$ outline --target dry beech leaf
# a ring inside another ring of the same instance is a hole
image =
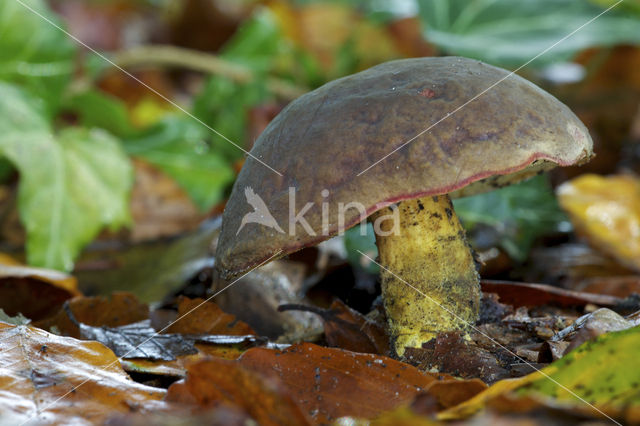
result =
[[[113,352],[98,342],[87,342],[68,337],[60,337],[30,326],[15,326],[0,322],[0,339],[3,349],[0,354],[0,424],[21,424],[28,421],[50,424],[99,424],[115,414],[159,409],[165,405],[161,400],[165,394],[164,390],[145,386],[132,381],[122,369]]]
[[[234,315],[228,314],[223,311],[213,302],[207,302],[203,303],[205,299],[190,299],[182,296],[178,302],[178,318],[182,318],[170,326],[165,332],[170,333],[197,334],[238,335],[251,335],[255,334],[254,330],[248,325],[242,321],[236,319]]]
[[[139,301],[134,294],[126,292],[116,292],[108,296],[78,297],[69,301],[68,305],[75,318],[81,323],[92,326],[98,326],[116,327],[144,320],[149,317],[149,309],[147,305]],[[63,308],[53,317],[34,324],[38,327],[50,330],[52,326],[57,328],[56,333],[77,338],[81,337],[78,327],[72,322]]]
[[[14,265],[0,264],[0,306],[8,315],[13,316],[20,313],[33,320],[39,320],[55,314],[65,301],[80,294],[77,288],[77,282],[75,278],[67,274],[57,271],[48,269]]]
[[[260,348],[253,348],[244,353],[237,362],[244,367],[271,376],[277,377],[316,423],[329,423],[340,417],[347,416],[370,418],[409,402],[420,392],[437,380],[438,375],[423,373],[414,367],[387,357],[370,354],[360,354],[339,349],[322,347],[309,343],[295,344],[284,351],[278,351]]]
[[[561,207],[567,211],[578,233],[586,237],[593,247],[616,258],[620,263],[635,270],[640,272],[640,180],[634,177],[626,175],[611,176],[605,177],[592,174],[586,174],[563,184],[556,190]]]
[[[308,425],[312,422],[303,412],[300,407],[289,395],[286,388],[279,384],[277,380],[267,378],[238,364],[237,362],[219,359],[211,359],[189,364],[186,380],[172,384],[168,391],[167,402],[194,404],[204,409],[229,405],[240,410],[248,415],[261,425]]]

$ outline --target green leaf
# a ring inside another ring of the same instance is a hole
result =
[[[523,261],[526,257],[534,241],[537,237],[557,231],[559,223],[569,220],[560,208],[549,184],[544,176],[539,176],[532,179],[494,191],[465,198],[454,200],[455,210],[468,232],[472,231],[479,223],[494,227],[501,237],[500,245],[516,260]]]
[[[371,262],[368,258],[360,254],[360,252],[364,253],[372,259],[376,259],[378,255],[374,229],[371,223],[366,223],[366,232],[361,232],[361,225],[359,224],[345,231],[344,236],[344,243],[347,254],[347,259],[352,267],[362,269],[372,274],[379,274],[379,266],[375,263]]]
[[[199,208],[206,210],[222,200],[225,190],[232,182],[234,178],[233,170],[226,160],[212,147],[207,138],[217,136],[211,136],[205,127],[188,117],[182,116],[169,116],[156,125],[139,135],[125,140],[125,148],[130,155],[141,157],[165,172],[177,181],[189,195]]]
[[[528,61],[601,13],[604,9],[585,0],[523,0],[516,2],[508,0],[418,0],[420,17],[425,26],[425,37],[447,53],[475,58],[491,63],[506,66],[518,66]],[[640,43],[640,20],[620,8],[615,8],[577,31],[573,36],[561,42],[534,62],[538,66],[558,61],[566,61],[583,49],[594,46],[610,46],[622,43]]]
[[[58,108],[62,92],[70,80],[74,64],[75,46],[69,37],[53,25],[64,26],[43,0],[22,0],[31,10],[16,1],[0,1],[0,80],[19,83],[46,101],[46,111],[51,118]]]
[[[219,76],[211,76],[206,83],[204,88],[194,101],[194,114],[200,119],[240,146],[245,144],[247,137],[246,132],[248,121],[247,112],[250,108],[263,102],[269,97],[265,81],[266,76],[289,51],[275,19],[269,11],[261,10],[244,23],[222,50],[221,57],[232,62],[247,66],[255,76],[253,82],[241,84]],[[218,136],[212,135],[212,142],[217,152],[222,153],[230,162],[242,158],[243,152]]]
[[[543,370],[548,377],[542,376],[537,380],[523,387],[517,393],[521,395],[535,393],[551,397],[558,401],[584,403],[576,398],[572,393],[576,394],[591,404],[601,407],[616,407],[630,410],[631,406],[640,407],[640,346],[640,325],[623,331],[607,333],[592,341],[586,342],[562,358]]]
[[[104,226],[109,225],[112,230],[129,222],[128,197],[133,178],[130,163],[117,141],[104,132],[81,129],[68,129],[57,135],[53,134],[42,112],[42,104],[14,86],[0,82],[0,153],[14,165],[20,174],[18,205],[21,220],[27,231],[27,261],[33,265],[68,271],[73,267],[73,261],[83,246],[90,242]]]
[[[119,99],[94,89],[89,90],[76,94],[69,98],[65,103],[65,108],[69,109],[76,113],[80,118],[81,124],[87,127],[99,127],[107,130],[114,135],[120,137],[128,137],[133,135],[137,130],[132,126],[126,106],[123,101]]]

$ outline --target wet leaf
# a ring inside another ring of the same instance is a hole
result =
[[[351,416],[370,418],[408,402],[418,393],[436,380],[437,375],[426,374],[407,364],[386,357],[369,354],[361,354],[337,349],[321,347],[310,343],[304,343],[291,346],[282,352],[254,347],[242,355],[238,361],[241,366],[272,376],[279,378],[291,394],[311,417],[317,423],[327,423],[343,416]]]
[[[79,323],[80,335],[85,339],[98,341],[112,349],[117,356],[127,359],[137,358],[172,361],[178,356],[197,353],[192,340],[177,334],[160,334],[152,327],[149,319],[140,322],[117,327],[94,327]]]
[[[237,408],[246,413],[260,425],[306,425],[311,424],[308,417],[291,397],[285,388],[276,381],[263,377],[259,374],[232,361],[217,359],[212,359],[193,363],[188,367],[187,378],[183,381],[173,384],[168,390],[167,401],[189,403],[204,408],[218,407],[228,405]]]
[[[62,305],[65,301],[80,294],[77,288],[77,282],[74,277],[58,271],[31,267],[0,264],[0,307],[10,316],[21,314],[33,320],[43,319],[54,314]]]
[[[592,246],[612,256],[624,265],[640,272],[640,181],[635,177],[623,175],[604,177],[591,174],[587,174],[565,183],[557,189],[558,198],[561,205],[569,214],[578,233],[586,237]]]
[[[39,103],[14,86],[0,83],[0,153],[12,163],[20,172],[19,205],[20,218],[27,232],[27,252],[29,264],[67,271],[71,269],[75,258],[83,246],[92,240],[105,225],[113,229],[129,222],[128,197],[132,179],[132,171],[128,160],[117,141],[106,133],[77,128],[67,129],[55,136],[40,111]]]
[[[121,368],[116,357],[109,349],[97,342],[84,342],[71,338],[57,336],[33,327],[11,325],[0,322],[0,339],[4,348],[0,353],[0,410],[4,424],[19,424],[30,421],[52,424],[70,424],[101,423],[116,413],[128,413],[139,410],[145,411],[163,407],[161,401],[166,391],[133,382]]]
[[[560,407],[569,412],[577,412],[600,418],[600,414],[584,402],[585,401],[611,416],[633,423],[640,421],[640,359],[636,356],[640,348],[640,326],[625,330],[608,333],[582,345],[561,359],[542,370],[516,380],[500,381],[468,401],[439,414],[438,419],[447,420],[466,418],[485,406],[505,397],[535,398],[529,401],[528,410],[541,406]]]

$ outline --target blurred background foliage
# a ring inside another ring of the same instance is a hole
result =
[[[333,79],[397,58],[440,55],[464,55],[514,70],[552,92],[576,111],[591,130],[599,157],[587,169],[599,173],[636,169],[640,129],[638,107],[640,103],[640,0],[626,0],[620,4],[607,0],[360,0],[356,1],[266,0],[136,0],[8,0],[0,3],[0,156],[2,232],[5,251],[16,251],[25,245],[28,264],[70,271],[81,249],[94,239],[148,240],[194,229],[203,219],[220,213],[245,154],[235,144],[247,150],[272,118],[292,99]],[[558,207],[548,179],[539,178],[489,194],[456,201],[457,210],[478,247],[497,247],[517,262],[522,262],[539,237],[572,229],[569,221]],[[357,249],[375,253],[372,236],[361,238],[350,232],[345,239],[352,264],[369,268],[353,255]],[[554,184],[577,173],[574,169],[553,174]],[[99,234],[105,225],[113,232]],[[123,224],[128,230],[113,233]],[[575,30],[575,34],[554,45]]]

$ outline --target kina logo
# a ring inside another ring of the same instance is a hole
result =
[[[248,204],[253,207],[254,211],[248,213],[241,219],[241,224],[236,234],[237,236],[245,225],[251,223],[259,224],[276,230],[281,233],[285,232],[278,224],[261,197],[257,194],[254,191],[251,187],[246,187],[244,193]]]

